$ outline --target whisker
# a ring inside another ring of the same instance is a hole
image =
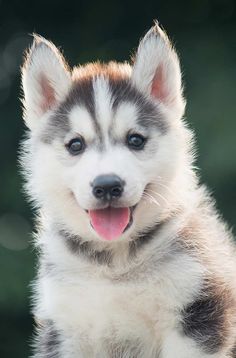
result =
[[[162,195],[159,193],[153,190],[149,189],[147,190],[149,190],[156,195],[157,195],[168,205],[170,205],[169,201]]]
[[[174,198],[176,195],[173,190],[172,190],[166,185],[157,180],[156,181],[157,185],[159,185],[166,189],[171,195],[173,195]],[[160,178],[159,176],[160,180],[162,180],[161,177]]]
[[[144,199],[145,197],[148,198],[152,202],[158,206],[160,207],[160,203],[150,194],[146,192],[144,192],[143,195]]]

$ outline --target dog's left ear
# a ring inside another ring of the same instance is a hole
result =
[[[182,94],[181,73],[178,57],[167,36],[156,23],[148,32],[140,42],[133,67],[132,80],[135,86],[146,95],[151,97],[163,105],[174,113],[176,117],[182,117],[184,112],[185,104]]]
[[[24,117],[26,124],[30,129],[34,129],[41,119],[42,116],[50,110],[56,107],[65,97],[68,92],[71,85],[71,76],[69,68],[59,50],[50,42],[40,36],[34,35],[34,42],[26,57],[25,63],[22,68],[22,83],[24,95],[23,103],[24,105]]]

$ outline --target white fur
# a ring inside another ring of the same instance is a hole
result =
[[[186,337],[184,338],[178,333],[174,330],[169,333],[169,334],[166,338],[163,343],[162,356],[168,358],[178,358],[176,357],[187,358],[193,357],[196,358],[228,358],[225,354],[221,352],[216,354],[203,354],[192,340]]]
[[[138,111],[137,107],[134,103],[124,102],[118,107],[114,117],[115,125],[115,130],[114,132],[118,139],[122,138],[129,128],[133,130],[134,128],[140,130],[137,125],[137,111]]]
[[[69,114],[69,118],[72,128],[72,133],[68,133],[67,141],[79,134],[86,138],[89,143],[91,143],[94,139],[96,136],[95,129],[92,120],[91,116],[85,107],[84,107],[77,105],[71,110]]]
[[[103,134],[106,135],[108,130],[111,119],[111,107],[112,103],[111,98],[111,93],[110,93],[107,80],[104,77],[94,78],[93,84],[95,96],[95,105],[98,121],[103,124],[102,125]]]

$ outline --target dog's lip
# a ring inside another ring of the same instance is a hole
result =
[[[125,232],[132,226],[133,222],[133,215],[136,205],[134,206],[129,208],[130,210],[130,218],[128,223],[123,232],[123,233]]]
[[[115,208],[124,208],[127,206],[122,206],[116,207],[111,205],[107,205],[109,206],[95,208],[91,209],[85,209],[83,210],[87,213],[89,213],[89,210],[99,210],[106,209],[110,207]],[[135,206],[128,207],[130,211],[130,212],[132,215],[134,211],[138,204],[133,205]]]

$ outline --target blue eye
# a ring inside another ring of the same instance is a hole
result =
[[[76,156],[74,155],[82,154],[80,153],[84,151],[85,145],[84,141],[82,137],[78,137],[71,140],[70,141],[66,146],[66,147],[70,154]]]
[[[143,149],[146,142],[146,138],[139,134],[129,134],[127,137],[127,143],[130,148],[136,150],[141,150]]]

